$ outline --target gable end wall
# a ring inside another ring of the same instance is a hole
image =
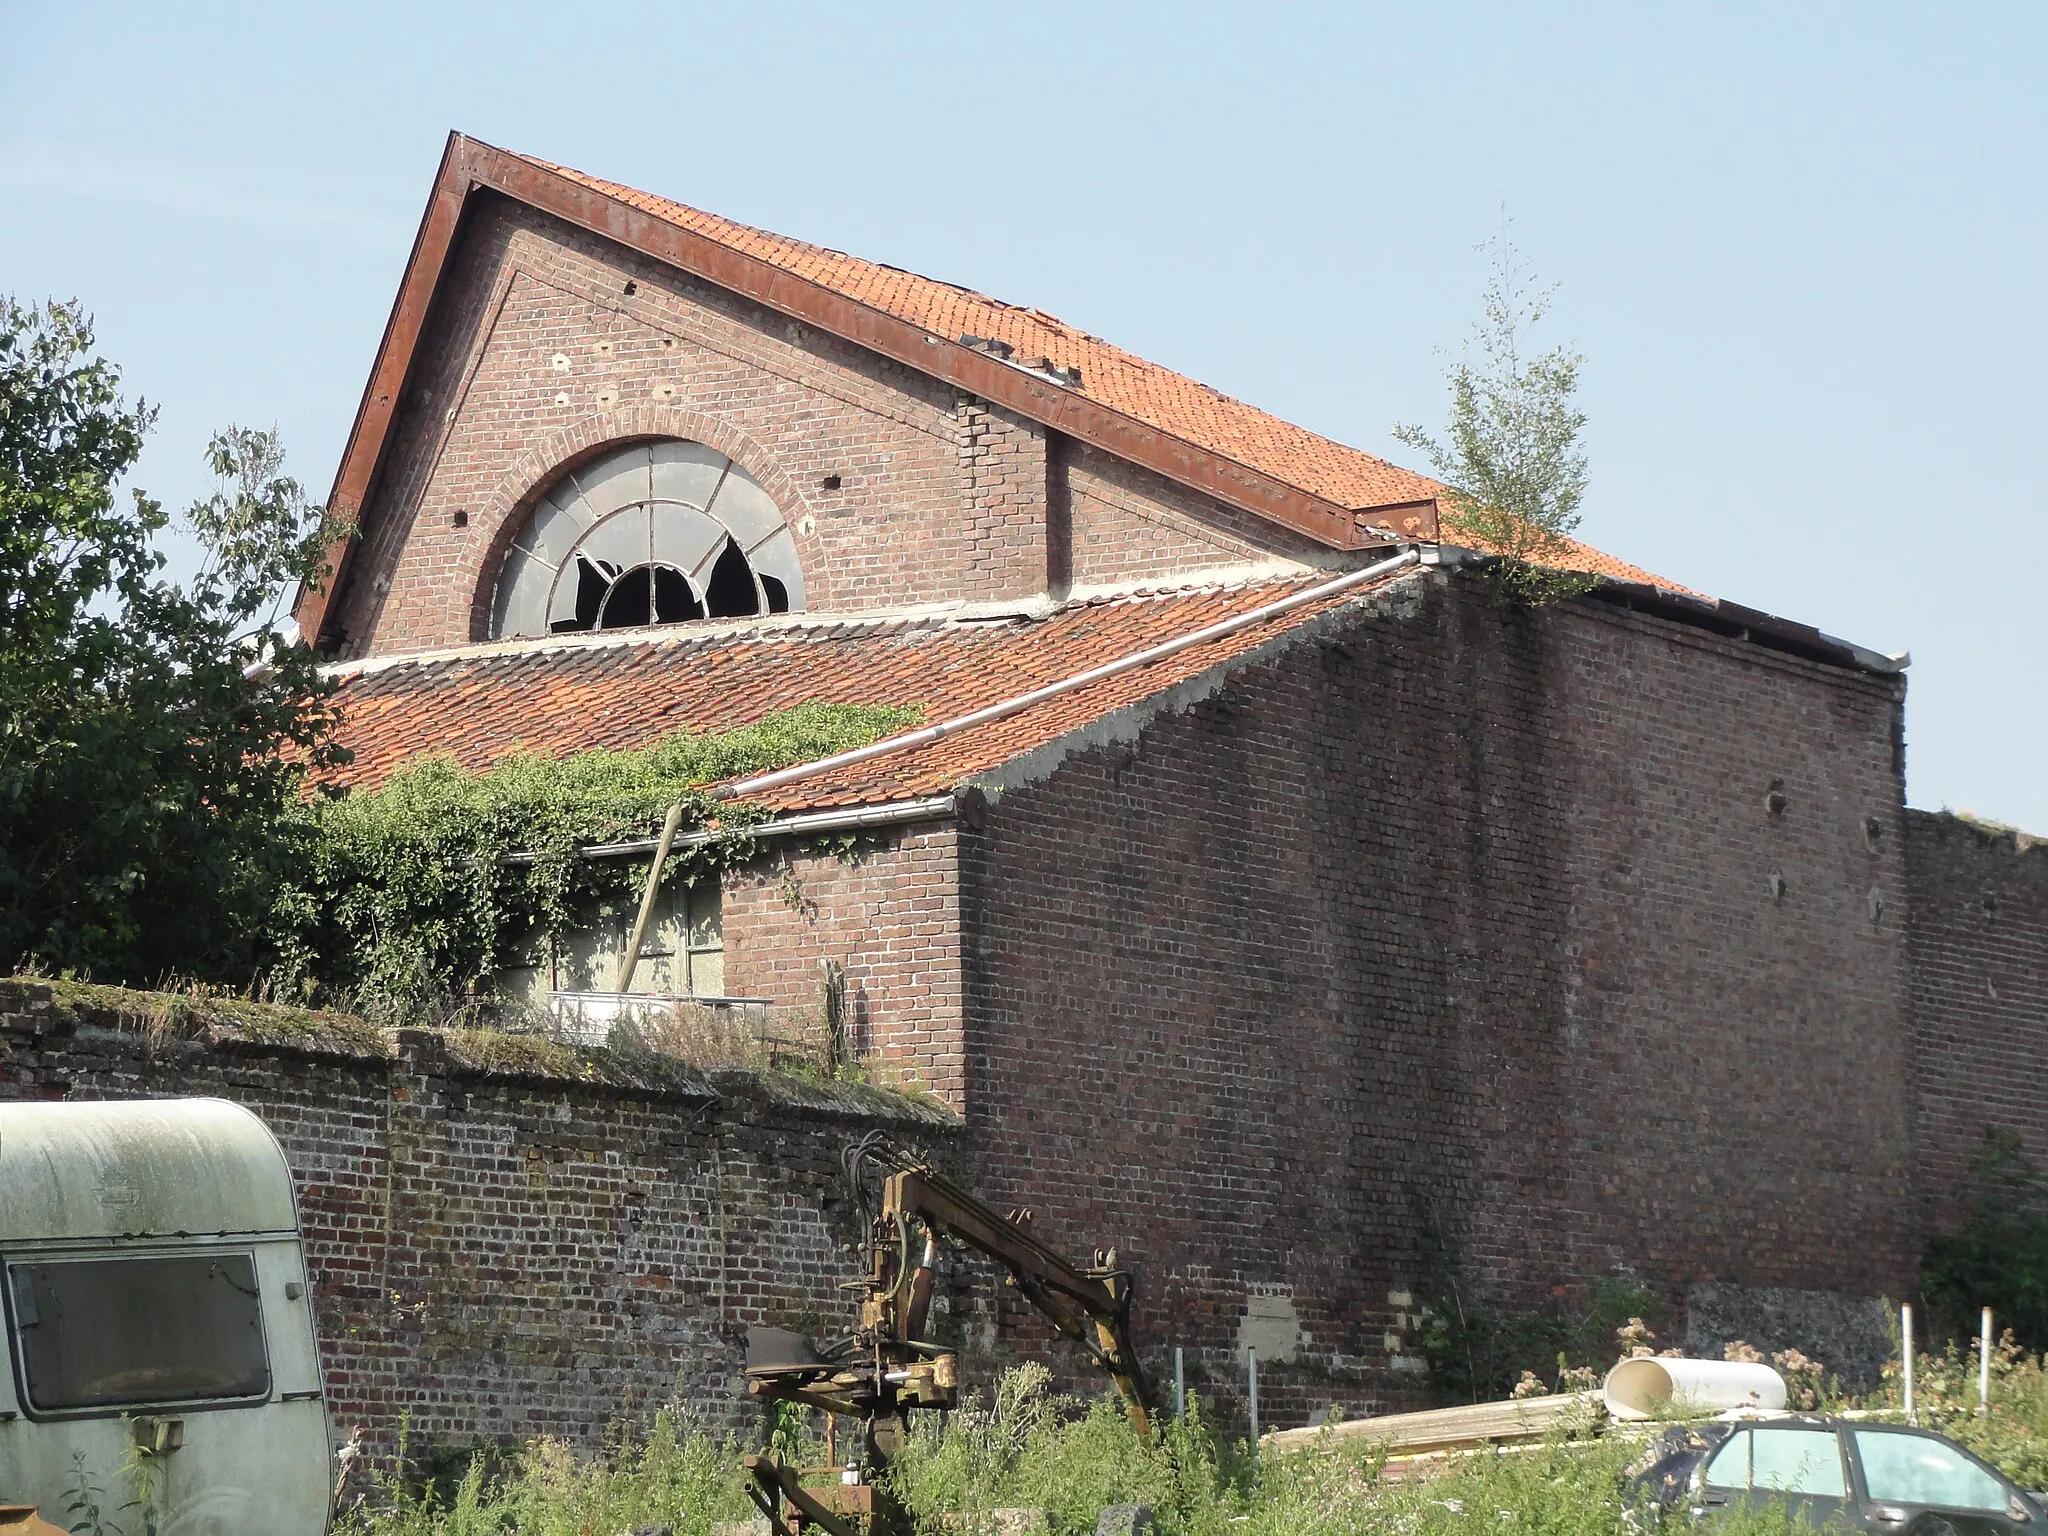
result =
[[[1035,423],[507,199],[481,197],[469,215],[404,391],[401,414],[365,503],[360,541],[336,605],[343,655],[394,654],[486,639],[496,567],[535,499],[565,466],[620,439],[689,436],[726,451],[768,488],[796,532],[810,610],[841,611],[1034,597],[1069,580],[1068,517],[1078,524],[1082,563],[1092,575],[1162,574],[1244,563],[1249,549],[1295,550],[1304,541],[1154,477],[1085,457],[1071,495],[1053,435]]]

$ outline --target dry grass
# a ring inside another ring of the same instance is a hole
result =
[[[717,1008],[682,1000],[666,1012],[651,1012],[614,1027],[612,1043],[617,1047],[672,1058],[700,1068],[737,1067],[759,1070],[794,1070],[801,1073],[832,1076],[837,1065],[832,1059],[825,1031],[809,1010],[785,1008]]]

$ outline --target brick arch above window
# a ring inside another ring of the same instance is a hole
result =
[[[695,411],[660,405],[643,405],[594,415],[537,443],[511,465],[471,519],[473,534],[458,566],[458,589],[472,592],[469,631],[471,641],[494,639],[499,580],[508,556],[544,500],[568,472],[584,469],[615,450],[665,440],[694,442],[723,456],[773,503],[793,544],[798,571],[813,568],[818,553],[814,522],[805,498],[762,446],[722,420]],[[802,607],[801,588],[791,595],[790,607]]]

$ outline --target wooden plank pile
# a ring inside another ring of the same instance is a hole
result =
[[[1500,1401],[1343,1421],[1336,1424],[1275,1432],[1262,1437],[1262,1443],[1281,1450],[1299,1450],[1327,1444],[1384,1447],[1393,1459],[1476,1448],[1484,1444],[1504,1445],[1537,1441],[1566,1422],[1592,1429],[1604,1423],[1606,1415],[1600,1392],[1592,1391]]]

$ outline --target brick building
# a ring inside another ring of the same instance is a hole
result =
[[[1901,664],[1786,621],[1712,600],[1587,548],[1572,555],[1602,586],[1537,614],[1500,609],[1439,532],[1437,484],[1229,399],[1032,309],[777,236],[456,136],[452,139],[338,477],[335,501],[359,519],[328,592],[303,595],[298,620],[335,660],[357,788],[428,752],[482,767],[515,750],[558,754],[735,725],[805,699],[918,706],[927,725],[975,718],[904,749],[785,775],[749,793],[771,813],[769,852],[674,917],[669,984],[800,1005],[840,965],[862,1054],[950,1105],[980,1189],[1039,1210],[1048,1237],[1079,1249],[1113,1241],[1140,1277],[1140,1331],[1154,1349],[1180,1342],[1219,1383],[1255,1343],[1282,1414],[1412,1396],[1419,1202],[1444,1211],[1476,1283],[1500,1307],[1530,1308],[1619,1270],[1663,1289],[1695,1337],[1832,1327],[1845,1356],[1869,1348],[1867,1299],[1910,1292],[1930,1203],[1953,1192],[1969,1125],[1998,1106],[1979,1058],[1925,1080],[1915,1009],[1968,990],[1933,980],[1909,934],[1912,885],[1975,881],[1904,808]],[[1994,1055],[2044,1025],[2038,924],[2028,974],[1984,1044]],[[806,835],[860,825],[868,843],[852,863],[815,849]]]

